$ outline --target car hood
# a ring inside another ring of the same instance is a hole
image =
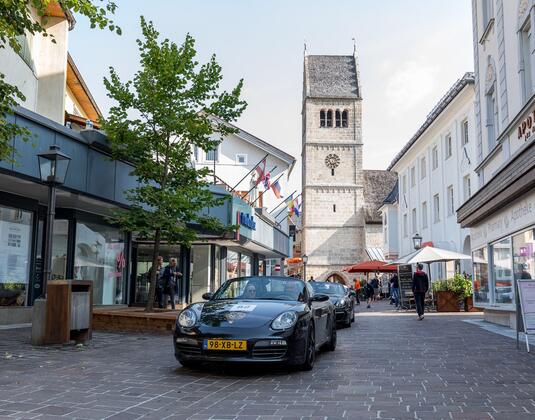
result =
[[[254,328],[260,327],[270,323],[274,319],[283,312],[291,310],[301,313],[305,308],[305,304],[300,302],[284,301],[250,300],[226,300],[222,301],[210,301],[203,304],[200,316],[200,324],[211,327]]]

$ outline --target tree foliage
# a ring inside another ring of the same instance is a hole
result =
[[[47,8],[58,0],[0,0],[0,49],[9,46],[18,54],[21,50],[20,38],[28,34],[50,37],[45,29],[48,20],[47,13]],[[5,82],[5,76],[0,71],[0,160],[11,159],[14,151],[10,143],[14,136],[19,136],[26,141],[30,138],[30,133],[27,129],[8,121],[8,115],[12,114],[13,107],[26,99],[17,87]],[[116,2],[109,0],[105,2],[100,0],[101,6],[89,0],[61,0],[59,4],[62,8],[87,17],[90,22],[91,27],[107,28],[119,34],[121,30],[110,17],[116,10]],[[32,15],[30,7],[35,11],[37,20]],[[55,42],[52,35],[50,41]]]
[[[201,226],[206,229],[216,230],[225,228],[214,219],[203,215],[201,210],[221,204],[208,189],[209,168],[197,169],[191,163],[191,154],[193,146],[205,151],[213,150],[225,136],[236,131],[224,122],[234,121],[245,109],[246,104],[240,97],[243,83],[242,79],[230,92],[219,90],[223,71],[213,55],[207,63],[200,65],[196,59],[195,40],[188,34],[180,47],[169,39],[159,40],[159,34],[152,24],[141,17],[142,39],[137,39],[140,55],[140,69],[130,81],[122,82],[115,69],[110,68],[110,75],[104,81],[109,97],[117,103],[110,110],[108,118],[104,119],[103,126],[112,145],[114,158],[128,161],[135,165],[132,173],[138,180],[139,186],[128,191],[127,195],[131,205],[129,209],[116,212],[111,219],[126,230],[136,232],[142,237],[154,240],[153,263],[155,267],[162,237],[168,242],[189,245],[197,236],[195,226]],[[151,270],[151,286],[146,310],[151,310],[154,299],[156,270]]]

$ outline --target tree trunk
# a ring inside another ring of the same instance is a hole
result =
[[[153,255],[152,268],[150,271],[150,286],[147,303],[146,302],[145,312],[152,312],[153,310],[155,296],[156,286],[157,271],[156,269],[158,262],[160,243],[161,232],[159,228],[155,232],[154,240]]]

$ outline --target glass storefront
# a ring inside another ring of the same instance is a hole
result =
[[[252,259],[249,255],[243,254],[241,254],[240,267],[240,276],[242,277],[247,276],[251,276],[252,274]]]
[[[126,235],[117,228],[98,223],[78,222],[76,226],[76,237],[74,267],[74,279],[93,280],[93,304],[98,305],[120,304],[126,302],[126,256],[125,251]]]
[[[52,280],[61,280],[67,278],[67,259],[69,222],[69,220],[56,219],[54,222],[54,226],[52,250],[51,276]]]
[[[473,270],[474,272],[473,277],[474,299],[476,303],[490,303],[490,297],[489,280],[488,271],[488,254],[486,248],[482,248],[473,252],[472,256],[473,260]]]
[[[32,227],[33,213],[14,208],[0,207],[0,306],[21,306],[25,305],[27,298],[30,274],[30,270]]]
[[[494,290],[494,301],[498,304],[512,304],[514,299],[512,264],[511,241],[510,237],[496,243],[491,246],[493,268]]]
[[[210,279],[211,259],[210,257],[211,245],[193,245],[191,248],[191,261],[192,265],[191,284],[191,302],[197,302],[202,301],[202,295],[210,290]]]
[[[231,250],[227,250],[226,267],[226,278],[227,280],[239,277],[239,255],[238,253]]]
[[[515,280],[522,279],[531,279],[535,278],[535,235],[534,233],[535,229],[531,229],[521,233],[513,237],[513,263]]]

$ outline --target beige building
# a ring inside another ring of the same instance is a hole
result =
[[[91,120],[97,128],[98,120],[101,113],[98,107],[68,51],[68,44],[69,32],[75,27],[75,20],[71,13],[62,9],[57,1],[51,1],[47,8],[47,21],[44,26],[48,34],[54,37],[55,42],[51,42],[51,37],[44,37],[40,34],[32,34],[28,33],[19,37],[20,50],[17,54],[10,46],[0,49],[0,72],[5,75],[5,81],[17,87],[26,98],[19,105],[62,125],[70,125],[75,129],[85,127],[86,120]],[[40,19],[31,7],[32,19],[36,20]]]
[[[307,277],[326,279],[334,275],[340,280],[348,280],[343,273],[338,273],[346,266],[368,259],[367,248],[380,246],[382,242],[382,232],[381,219],[377,209],[394,184],[396,175],[383,171],[363,171],[362,166],[362,100],[356,56],[309,55],[304,58],[304,73],[302,119],[303,128],[302,171],[303,216],[302,253],[308,256]]]

